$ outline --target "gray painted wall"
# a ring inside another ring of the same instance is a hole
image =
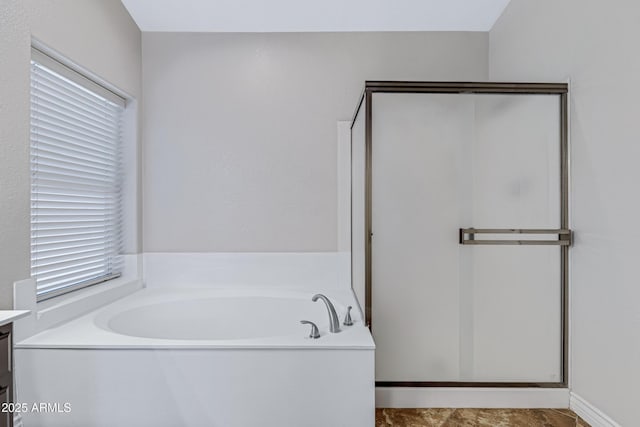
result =
[[[29,168],[29,85],[31,36],[139,100],[141,93],[141,35],[137,27],[120,2],[113,0],[1,0],[0,6],[0,117],[0,309],[12,308],[12,282],[30,277],[30,233],[29,218],[30,212],[29,197],[30,193]]]
[[[593,1],[513,0],[490,33],[490,76],[491,80],[561,81],[571,78],[571,125],[572,177],[571,219],[576,239],[571,255],[571,386],[573,391],[625,426],[637,425],[638,384],[640,380],[640,289],[637,270],[640,248],[637,243],[640,233],[635,225],[640,215],[638,160],[640,156],[640,87],[636,84],[640,71],[640,57],[636,54],[640,37],[640,3],[629,0],[612,3]]]
[[[238,252],[333,251],[337,250],[336,121],[350,120],[365,80],[484,80],[487,76],[487,33],[303,33],[237,34],[143,33],[144,153],[143,201],[144,252]]]

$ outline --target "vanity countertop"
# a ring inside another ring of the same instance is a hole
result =
[[[0,310],[0,326],[2,326],[12,322],[18,319],[26,316],[30,314],[30,310]]]

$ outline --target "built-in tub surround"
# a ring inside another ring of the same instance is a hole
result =
[[[221,425],[226,427],[265,426],[374,426],[374,343],[359,311],[352,311],[354,326],[341,326],[340,333],[330,333],[326,306],[312,301],[312,296],[320,291],[331,300],[340,318],[345,316],[348,306],[358,307],[353,292],[336,281],[319,284],[337,274],[339,267],[324,268],[331,256],[309,254],[225,255],[227,263],[215,263],[215,255],[185,256],[178,260],[165,253],[162,262],[150,262],[145,265],[149,277],[158,277],[156,267],[190,263],[192,268],[172,274],[192,276],[193,281],[157,282],[147,279],[147,287],[90,313],[22,340],[16,347],[17,398],[21,401],[59,401],[71,403],[72,411],[64,414],[40,413],[23,414],[25,425],[67,426],[72,425],[200,426]],[[299,324],[304,319],[318,324],[320,339],[309,338],[309,325]],[[268,283],[280,276],[282,286],[259,286],[258,277]],[[234,276],[232,270],[241,265],[243,281]],[[253,264],[253,274],[246,270]]]
[[[142,349],[179,348],[190,349],[243,348],[355,349],[373,349],[373,341],[359,314],[351,327],[342,326],[340,333],[330,333],[327,312],[324,305],[312,302],[313,293],[300,291],[253,289],[211,289],[185,286],[180,288],[143,289],[106,306],[58,326],[44,331],[17,343],[17,348],[53,348]],[[347,306],[355,304],[355,300],[349,290],[334,290],[324,293],[332,300],[341,318],[347,311]],[[312,320],[319,328],[321,339],[308,340],[308,327],[300,324],[299,320]]]

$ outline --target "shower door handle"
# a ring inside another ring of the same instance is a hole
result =
[[[465,228],[459,228],[459,243],[463,245],[546,245],[569,246],[572,244],[573,235],[571,229],[487,229]],[[502,239],[498,238],[488,239],[479,239],[475,237],[480,234],[497,235],[519,235],[523,237],[541,236],[548,235],[555,235],[556,239],[525,238],[511,239]]]

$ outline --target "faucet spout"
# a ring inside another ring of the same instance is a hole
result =
[[[336,333],[340,332],[340,324],[335,308],[329,299],[325,295],[317,294],[312,297],[312,301],[315,302],[320,299],[324,302],[327,308],[329,316],[330,322],[330,326],[329,331],[332,333]]]

